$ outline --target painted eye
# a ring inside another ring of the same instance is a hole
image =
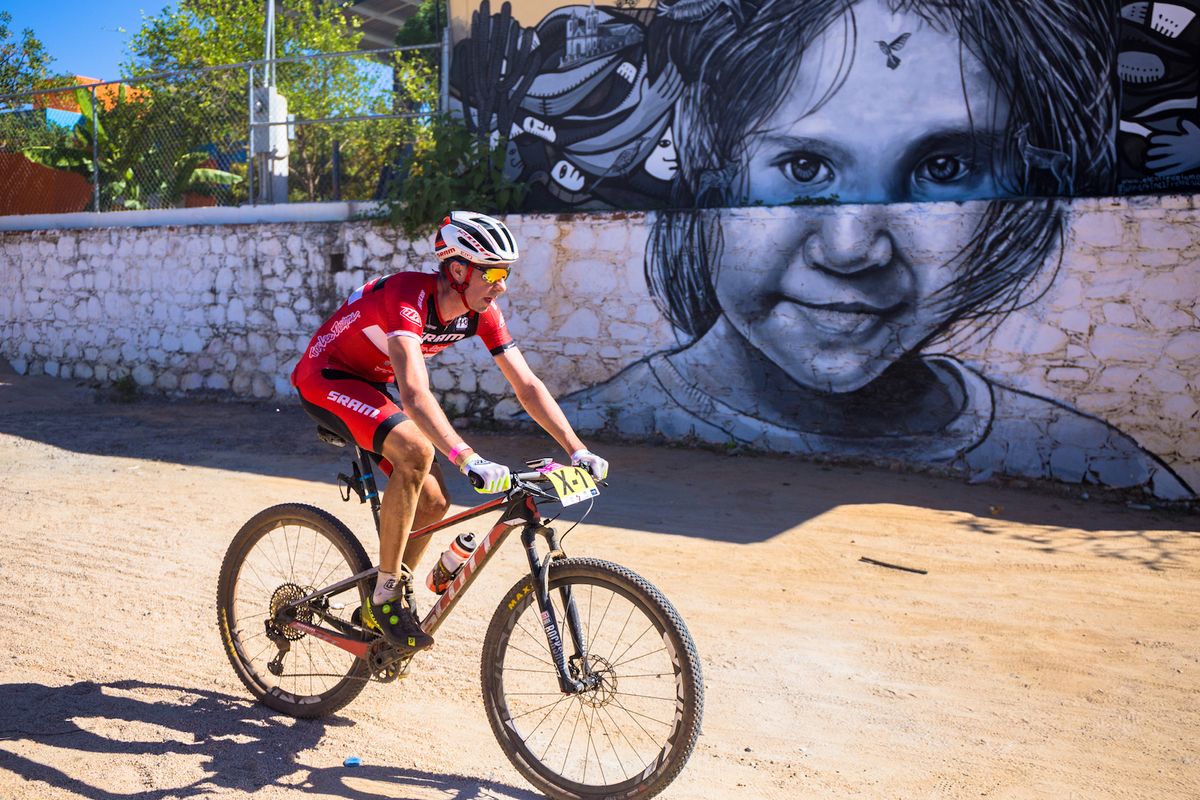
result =
[[[787,177],[794,182],[804,184],[810,184],[826,182],[832,178],[832,172],[828,164],[821,158],[809,153],[796,153],[780,163],[779,166]]]
[[[919,165],[916,174],[916,179],[940,183],[948,183],[960,180],[971,172],[970,165],[957,157],[945,155],[939,155],[927,159]]]

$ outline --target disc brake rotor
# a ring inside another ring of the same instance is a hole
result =
[[[592,685],[578,694],[580,701],[589,706],[596,708],[603,707],[612,701],[617,691],[617,678],[612,666],[606,659],[593,655],[589,655],[588,660],[590,676],[593,680]]]

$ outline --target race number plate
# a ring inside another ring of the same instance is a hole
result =
[[[572,466],[565,466],[554,464],[546,473],[554,490],[563,506],[571,505],[598,495],[599,491],[590,473],[585,469]]]

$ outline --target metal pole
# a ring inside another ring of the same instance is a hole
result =
[[[254,67],[252,64],[248,69],[248,129],[247,152],[247,180],[248,200],[250,205],[255,205],[255,197],[254,174],[255,168],[254,145],[255,130],[254,123]]]
[[[448,23],[443,30],[441,57],[440,94],[440,113],[449,113],[449,83],[450,61],[450,27]]]
[[[340,140],[333,140],[332,161],[332,199],[335,201],[341,201],[340,182],[341,163]]]
[[[98,139],[96,95],[94,86],[90,88],[91,100],[91,116],[93,145],[92,149],[93,153],[93,196],[94,212],[100,213],[100,178],[98,158]]]
[[[267,61],[266,72],[264,76],[264,86],[275,86],[275,78],[274,60],[275,56],[275,0],[266,0],[267,7],[266,12],[265,50],[264,57]]]

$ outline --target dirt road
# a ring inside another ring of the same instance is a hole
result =
[[[689,765],[664,798],[1194,798],[1200,796],[1200,540],[1197,517],[897,473],[679,450],[607,445],[613,483],[593,514],[566,542],[572,554],[594,554],[633,567],[659,586],[686,618],[702,656],[707,695],[703,734]],[[214,796],[278,798],[535,798],[506,761],[483,718],[478,682],[479,643],[494,606],[522,569],[523,553],[510,543],[480,578],[405,682],[371,686],[339,715],[319,721],[293,721],[252,704],[224,658],[215,624],[214,589],[221,557],[233,533],[258,509],[284,501],[306,501],[333,511],[362,535],[371,530],[368,512],[340,501],[331,480],[345,455],[315,440],[312,426],[295,407],[97,402],[92,391],[54,378],[0,377],[0,799],[77,797],[152,800]],[[490,457],[511,461],[553,453],[546,439],[473,434],[470,440]],[[870,565],[863,556],[926,570],[924,575]],[[456,505],[475,498],[463,480],[453,478]],[[342,766],[354,754],[364,766]]]

